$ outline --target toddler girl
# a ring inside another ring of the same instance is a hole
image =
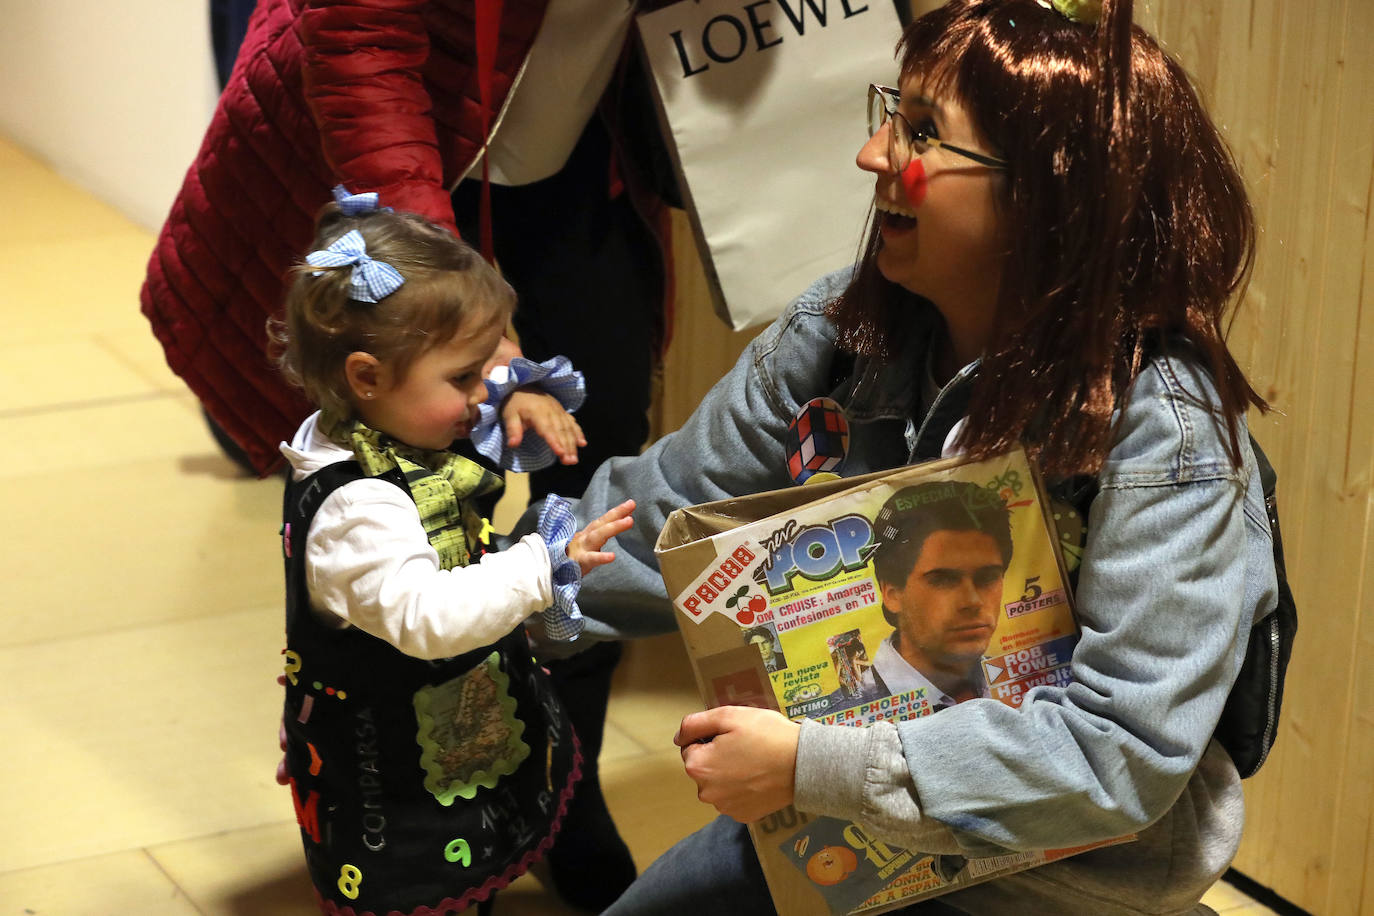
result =
[[[291,466],[283,509],[287,588],[286,765],[311,877],[326,914],[452,913],[484,900],[528,868],[551,846],[582,768],[577,740],[539,665],[532,660],[523,622],[539,614],[550,636],[567,638],[580,628],[574,598],[582,575],[614,558],[602,545],[632,525],[628,500],[574,535],[571,515],[558,499],[542,515],[539,530],[498,553],[484,553],[488,527],[472,503],[502,486],[500,477],[445,449],[472,432],[489,391],[483,377],[514,307],[514,293],[467,244],[418,216],[378,209],[361,195],[326,207],[318,223],[315,249],[295,272],[282,322],[273,324],[283,370],[319,408],[282,449]],[[562,456],[574,451],[581,434],[554,397],[524,390],[505,405],[507,418],[519,413]],[[553,367],[552,390],[566,389],[575,377],[565,362]]]

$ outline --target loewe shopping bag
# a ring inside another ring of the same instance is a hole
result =
[[[869,82],[891,82],[895,72],[894,50],[901,29],[892,0],[684,0],[636,18],[681,187],[720,317],[737,330],[768,322],[817,277],[854,261],[872,193],[872,179],[854,166],[855,155],[865,138],[864,93]]]

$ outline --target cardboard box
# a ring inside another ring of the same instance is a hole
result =
[[[681,509],[671,514],[655,547],[705,706],[748,705],[778,710],[792,718],[858,726],[935,714],[947,703],[984,695],[1016,707],[1035,685],[1068,681],[1070,656],[1078,635],[1056,530],[1039,480],[1020,450],[981,463],[952,459]],[[891,847],[857,825],[788,808],[749,826],[770,890],[783,916],[882,912],[971,884],[1055,860],[1089,847],[969,859]],[[919,634],[925,625],[942,634],[933,643]]]

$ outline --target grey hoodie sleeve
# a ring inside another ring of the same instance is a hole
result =
[[[938,821],[924,817],[897,731],[890,723],[880,722],[863,728],[841,725],[822,725],[812,720],[802,720],[795,774],[795,806],[802,811],[860,823],[885,842],[929,853],[957,853],[962,852],[951,831]]]
[[[847,271],[820,279],[747,347],[731,371],[711,389],[686,423],[637,456],[611,458],[599,467],[581,499],[573,503],[580,527],[629,497],[637,500],[634,528],[611,543],[617,560],[587,576],[578,599],[588,624],[581,639],[566,648],[578,650],[590,639],[650,635],[670,631],[676,626],[652,549],[669,514],[680,507],[789,486],[782,438],[799,402],[823,393],[833,353],[833,327],[824,314],[825,305],[844,288]],[[537,505],[526,512],[516,533],[525,531],[537,515]]]

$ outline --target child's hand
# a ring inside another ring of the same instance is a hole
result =
[[[631,528],[633,524],[631,514],[636,506],[633,500],[628,500],[609,511],[573,536],[567,547],[567,556],[578,563],[584,576],[597,567],[614,561],[614,553],[599,550],[609,539]]]
[[[577,449],[587,444],[580,426],[555,397],[535,389],[518,389],[509,395],[500,410],[507,438],[507,447],[514,449],[522,442],[527,427],[545,441],[559,460],[566,465],[577,464]]]

